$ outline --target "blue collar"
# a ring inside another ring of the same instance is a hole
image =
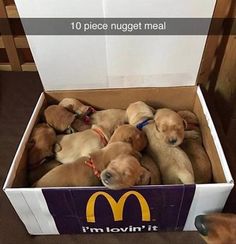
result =
[[[142,128],[146,126],[146,125],[150,122],[148,121],[152,119],[148,118],[143,121],[137,124],[136,127],[137,128],[140,130],[142,130]]]

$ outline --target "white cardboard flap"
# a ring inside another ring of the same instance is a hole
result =
[[[206,39],[205,35],[188,36],[184,35],[177,35],[173,36],[169,35],[116,36],[100,35],[89,36],[83,35],[43,35],[28,35],[27,38],[45,90],[96,88],[131,87],[176,86],[191,85],[195,85],[198,71]],[[15,0],[19,13],[22,18],[30,17],[32,18],[39,17],[60,18],[58,17],[77,18],[109,17],[146,18],[171,18],[178,17],[211,18],[214,10],[215,0],[72,0],[68,1],[64,0]]]

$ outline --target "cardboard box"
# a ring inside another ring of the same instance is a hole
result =
[[[79,36],[27,36],[28,40],[44,86],[45,90],[41,95],[27,127],[12,164],[3,189],[30,234],[49,234],[139,232],[186,230],[194,230],[194,220],[196,215],[216,211],[221,211],[234,184],[216,131],[200,88],[195,84],[206,36],[159,36],[151,37],[139,36],[125,37],[101,36],[97,37]],[[130,102],[141,100],[154,107],[169,107],[176,110],[185,109],[191,110],[198,116],[203,136],[203,142],[212,164],[214,184],[135,186],[129,189],[115,191],[102,187],[90,187],[28,188],[26,181],[26,145],[33,127],[36,123],[43,109],[49,104],[56,103],[65,97],[73,97],[98,108],[126,108]],[[170,17],[178,14],[183,17],[190,16],[211,16],[214,8],[215,1],[209,0],[201,9],[206,0],[187,0],[170,1],[174,8],[169,9],[169,5],[166,1],[156,0],[149,0],[151,4],[147,5],[141,0],[135,2],[136,10],[133,9],[134,4],[133,0],[119,1],[82,0],[78,1],[71,1],[69,11],[65,10],[68,3],[64,0],[54,0],[55,5],[44,6],[41,0],[30,1],[24,0],[16,0],[17,7],[21,17],[74,17],[76,13],[80,16],[99,16],[105,12],[107,16],[120,16],[141,17],[145,15],[157,17],[165,14]],[[191,48],[191,56],[186,48]],[[167,54],[169,59],[164,60]],[[40,7],[36,4],[40,2]]]

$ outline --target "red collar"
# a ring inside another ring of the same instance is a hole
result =
[[[97,128],[92,128],[93,131],[97,133],[101,140],[104,146],[106,146],[108,142],[108,140],[106,136],[102,130],[100,128],[96,127]]]
[[[91,168],[92,168],[95,176],[99,178],[100,178],[100,171],[96,169],[96,167],[92,159],[90,158],[84,162],[85,164],[86,165]]]
[[[83,115],[83,120],[85,124],[90,124],[90,118],[91,114],[92,114],[97,111],[92,107],[89,107],[84,116]]]
[[[188,121],[187,126],[186,130],[188,130],[186,131],[197,129],[195,128],[199,128],[199,124],[197,123],[193,123],[195,122],[189,123]]]

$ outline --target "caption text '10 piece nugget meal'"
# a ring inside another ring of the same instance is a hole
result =
[[[126,110],[120,109],[109,109],[97,111],[93,107],[85,105],[75,98],[64,98],[59,104],[47,106],[40,121],[34,128],[28,144],[28,182],[33,187],[51,187],[96,186],[103,185],[111,189],[124,189],[136,185],[181,184],[210,183],[212,179],[211,163],[203,146],[200,127],[196,115],[190,111],[176,111],[166,108],[155,109],[140,100],[129,105]]]

